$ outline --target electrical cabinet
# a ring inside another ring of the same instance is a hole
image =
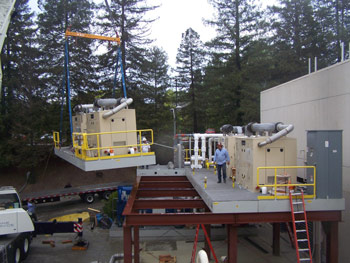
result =
[[[239,136],[225,136],[224,139],[224,143],[225,147],[228,152],[230,159],[230,165],[227,165],[226,169],[227,175],[228,177],[233,176],[232,172],[232,168],[235,168],[236,166],[236,156],[235,158],[236,152],[236,138]]]
[[[258,191],[257,186],[258,184],[273,184],[275,179],[274,180],[275,169],[261,169],[259,175],[259,183],[257,179],[257,167],[286,166],[296,166],[296,139],[292,138],[284,137],[272,143],[262,147],[258,147],[258,143],[262,142],[268,138],[264,136],[260,136],[258,137],[238,137],[235,139],[236,143],[236,181],[242,187],[251,191]],[[297,171],[294,169],[277,169],[277,175],[282,175],[290,178],[291,183],[296,183],[296,177]]]
[[[87,131],[87,114],[85,113],[79,113],[74,116],[73,116],[72,120],[73,132],[82,133],[86,133]]]
[[[342,198],[342,130],[324,130],[318,131],[312,130],[314,131],[307,131],[307,164],[311,166],[316,166],[316,198]],[[307,174],[307,183],[313,183],[314,181],[313,174]],[[310,191],[309,187],[307,191]]]

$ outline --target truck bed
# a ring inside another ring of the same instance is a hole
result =
[[[91,185],[81,186],[77,187],[73,187],[57,189],[47,190],[29,193],[25,193],[21,194],[22,201],[26,202],[31,200],[42,199],[52,198],[59,197],[75,195],[79,195],[87,193],[96,193],[106,191],[116,191],[118,187],[118,186],[125,185],[130,185],[130,182],[112,182],[114,183],[110,183]]]

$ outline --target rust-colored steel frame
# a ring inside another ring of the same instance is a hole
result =
[[[216,214],[212,213],[188,180],[186,176],[144,176],[137,178],[123,213],[125,219],[123,227],[124,235],[124,263],[132,263],[132,244],[134,244],[134,262],[139,262],[139,226],[152,225],[160,226],[167,225],[204,224],[206,228],[210,228],[210,224],[227,224],[228,238],[228,263],[237,263],[237,230],[240,224],[269,222],[272,223],[291,222],[291,212],[251,213],[227,214]],[[311,211],[307,213],[308,221],[317,221],[328,222],[335,231],[338,223],[341,220],[341,211]],[[333,263],[337,263],[337,248],[338,234],[333,231],[329,231],[329,243],[327,251],[329,262]],[[140,213],[140,210],[149,209],[159,209],[162,208],[175,209],[179,211],[175,213],[149,214]],[[274,254],[278,254],[279,250],[279,232],[276,227],[273,242]],[[187,208],[195,208],[202,212],[182,212]]]

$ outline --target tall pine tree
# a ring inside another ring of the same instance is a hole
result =
[[[191,28],[189,28],[183,33],[181,43],[176,58],[177,67],[175,68],[178,75],[179,84],[181,88],[179,98],[184,105],[187,105],[183,111],[186,115],[188,122],[192,115],[192,132],[199,132],[200,125],[199,120],[202,106],[199,102],[202,84],[202,72],[204,64],[204,47],[202,42],[198,33]]]

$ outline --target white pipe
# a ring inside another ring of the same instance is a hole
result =
[[[133,99],[132,98],[128,98],[128,99],[113,109],[107,112],[102,115],[105,120],[107,118],[118,112],[129,105],[133,102]]]
[[[202,150],[202,160],[205,160],[206,154],[206,137],[202,135],[201,137],[202,143],[201,152]]]
[[[341,61],[344,61],[344,42],[341,42],[340,46],[341,44]]]
[[[204,250],[200,250],[197,254],[196,263],[209,263],[209,260],[207,254]]]
[[[317,57],[315,57],[314,60],[314,70],[316,73],[318,65],[317,64]]]
[[[308,58],[308,73],[311,74],[311,58]]]
[[[269,137],[264,141],[259,143],[258,146],[261,147],[262,147],[273,142],[286,135],[292,131],[293,131],[294,127],[292,124],[286,125],[285,125],[281,123],[277,125],[277,130],[279,130],[279,132]]]
[[[212,160],[212,144],[213,138],[209,138],[208,143],[208,154],[209,162],[213,161]]]
[[[223,137],[223,134],[203,134],[195,133],[197,134],[193,134],[194,140],[195,141],[194,148],[194,164],[191,165],[192,170],[194,168],[202,169],[202,165],[200,165],[198,161],[201,160],[205,160],[205,155],[206,149],[205,142],[205,138],[214,138]],[[203,152],[202,155],[199,159],[199,139],[202,139],[202,152],[204,149],[204,158],[203,156]],[[203,141],[203,137],[204,139],[204,144]],[[192,157],[191,158],[192,160]]]

